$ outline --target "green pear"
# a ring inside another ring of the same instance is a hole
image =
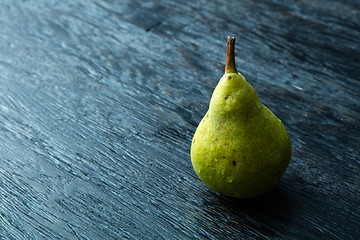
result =
[[[246,199],[256,197],[269,191],[275,186],[288,167],[291,157],[292,148],[288,132],[282,123],[267,107],[262,104],[253,88],[237,70],[235,66],[235,57],[234,52],[235,38],[228,37],[225,73],[220,80],[213,93],[208,110],[198,126],[193,137],[191,148],[191,159],[193,167],[197,175],[209,188],[226,196]]]

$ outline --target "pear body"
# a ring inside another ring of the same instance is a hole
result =
[[[274,187],[288,167],[291,157],[291,142],[287,131],[282,123],[268,108],[263,105],[252,87],[240,73],[225,73],[214,90],[208,110],[198,126],[193,137],[191,148],[191,159],[193,167],[197,175],[207,186],[215,191],[227,196],[246,199],[255,197],[269,191]]]

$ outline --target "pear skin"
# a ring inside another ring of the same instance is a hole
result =
[[[199,178],[211,189],[226,196],[246,199],[255,197],[270,191],[277,183],[288,167],[292,151],[290,138],[284,125],[267,107],[263,105],[252,87],[236,69],[234,52],[235,38],[228,36],[227,54],[225,72],[215,89],[211,98],[208,111],[199,124],[193,137],[191,148],[191,161],[194,169]]]

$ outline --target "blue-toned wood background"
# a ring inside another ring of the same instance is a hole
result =
[[[360,126],[360,5],[359,1],[343,0],[264,0],[230,1],[212,0],[187,1],[155,0],[148,1],[126,0],[76,0],[72,1],[46,0],[33,1],[3,0],[0,4],[0,239],[360,239]],[[277,186],[269,193],[256,199],[246,201],[227,198],[208,189],[197,177],[190,163],[190,148],[192,136],[207,108],[213,89],[224,72],[227,35],[236,36],[236,59],[238,69],[254,87],[260,98],[285,124],[292,139],[293,155],[289,168]]]

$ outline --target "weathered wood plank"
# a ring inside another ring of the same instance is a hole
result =
[[[0,2],[0,237],[6,239],[220,239],[358,239],[360,235],[360,176],[360,157],[359,153],[360,87],[360,5],[353,1],[225,1],[93,1],[19,1]],[[273,191],[257,199],[246,201],[228,199],[207,189],[192,170],[189,153],[192,135],[206,110],[213,89],[224,71],[226,40],[227,35],[237,36],[237,67],[254,87],[262,101],[284,122],[291,136],[294,150],[292,161],[287,172]]]

